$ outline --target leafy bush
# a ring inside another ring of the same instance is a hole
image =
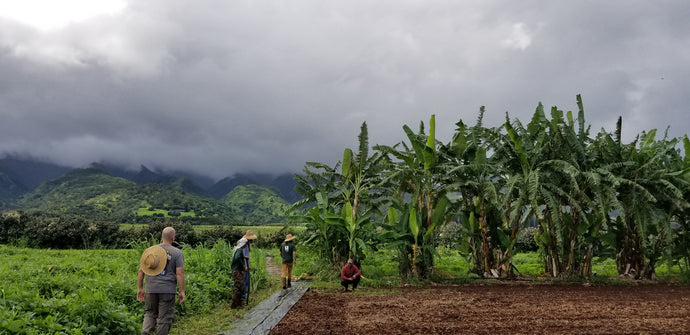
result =
[[[198,243],[204,245],[213,245],[220,241],[228,242],[231,243],[240,239],[244,234],[244,232],[236,228],[229,226],[217,226],[211,229],[203,230],[198,234]]]
[[[120,229],[120,223],[112,221],[89,219],[77,216],[65,215],[57,217],[42,215],[28,215],[18,212],[0,213],[0,243],[7,244],[23,245],[32,247],[62,249],[115,248],[128,248],[131,241],[160,241],[162,230],[169,225],[176,229],[176,243],[180,245],[185,244],[191,246],[204,245],[212,245],[219,241],[234,242],[243,236],[244,232],[231,226],[224,225],[197,233],[191,223],[185,217],[179,219],[160,218],[156,219],[149,217],[146,224],[135,228]],[[270,243],[261,238],[255,243],[260,246],[273,245],[279,238],[281,242],[284,235],[270,235]]]
[[[459,248],[462,244],[463,234],[462,236],[463,229],[461,224],[457,222],[453,221],[448,223],[441,228],[439,232],[438,240],[438,244],[444,246],[455,249]]]
[[[116,234],[119,229],[119,223],[96,220],[88,221],[83,218],[74,216],[63,216],[58,218],[45,217],[41,217],[28,221],[24,234],[29,239],[31,246],[38,247],[44,247],[61,249],[70,248],[82,248],[97,247],[109,243],[110,237]]]
[[[297,236],[298,234],[297,230],[293,227],[284,227],[280,229],[281,230],[258,235],[257,241],[254,244],[259,247],[264,248],[278,248],[285,239],[287,234],[292,234]]]
[[[523,229],[518,233],[517,240],[515,244],[515,252],[528,252],[537,251],[539,248],[534,237],[537,227],[528,227]]]
[[[26,229],[26,224],[29,222],[30,218],[23,213],[17,212],[13,212],[4,214],[0,213],[0,244],[12,243],[20,239],[24,236]]]

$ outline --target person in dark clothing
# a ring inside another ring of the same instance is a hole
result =
[[[296,249],[293,241],[295,237],[291,234],[287,234],[285,241],[281,244],[280,251],[282,262],[282,268],[281,275],[283,287],[281,288],[285,289],[291,287],[291,280],[293,265],[295,265],[297,261],[296,253]]]
[[[341,284],[344,288],[344,291],[347,292],[349,287],[347,286],[352,285],[352,291],[354,291],[358,285],[360,281],[361,277],[361,273],[357,266],[353,264],[352,259],[348,259],[347,264],[342,268],[341,273]]]
[[[250,258],[251,244],[252,240],[256,239],[257,237],[252,230],[247,230],[243,238],[247,239],[247,243],[243,249],[243,253],[247,267],[247,271],[245,271],[245,278],[244,289],[242,297],[243,301],[246,297],[249,286],[249,277],[251,269],[250,262]]]
[[[244,237],[239,240],[234,248],[231,266],[233,282],[233,291],[231,308],[238,309],[242,307],[242,296],[244,292],[245,273],[248,269],[245,257],[244,256],[243,249],[247,246],[248,240]]]

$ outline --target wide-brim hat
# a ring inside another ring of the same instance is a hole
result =
[[[295,238],[296,237],[291,234],[287,234],[285,241],[286,242],[291,241],[295,239]]]
[[[247,230],[245,235],[242,237],[248,240],[252,240],[257,238],[257,237],[253,232],[252,230]]]
[[[146,275],[153,276],[159,275],[164,269],[167,263],[167,259],[166,250],[159,246],[153,246],[146,249],[142,254],[140,261],[140,268]]]

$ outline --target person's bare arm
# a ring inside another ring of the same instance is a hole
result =
[[[143,285],[144,279],[144,272],[140,269],[139,269],[137,277],[137,299],[140,301],[144,301],[145,297],[145,293]]]
[[[179,303],[182,304],[185,300],[185,281],[184,270],[182,267],[178,267],[177,269],[176,267],[176,276],[179,287]]]

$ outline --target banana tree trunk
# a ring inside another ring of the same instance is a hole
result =
[[[593,247],[592,243],[589,243],[587,247],[587,252],[586,250],[585,256],[582,267],[581,274],[582,277],[587,279],[588,280],[590,279],[592,271],[592,247]]]
[[[484,271],[485,276],[491,273],[491,271],[494,267],[494,259],[491,250],[490,240],[488,234],[488,225],[486,219],[484,203],[482,201],[480,204],[480,228],[482,240],[482,248]]]
[[[636,226],[629,220],[625,220],[625,234],[623,240],[622,250],[617,254],[617,270],[620,275],[630,276],[636,279],[640,279],[641,271],[644,266],[644,257],[642,253],[641,242],[637,232]]]

